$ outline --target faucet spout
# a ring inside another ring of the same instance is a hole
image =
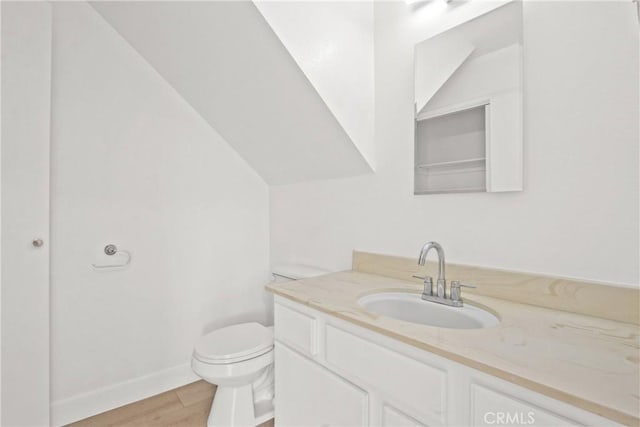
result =
[[[437,253],[438,257],[438,268],[437,291],[437,296],[441,298],[445,298],[445,288],[446,284],[445,273],[445,260],[444,251],[440,244],[434,241],[430,241],[425,244],[421,250],[418,260],[418,265],[424,265],[428,254],[431,249],[435,249]]]
[[[418,260],[418,265],[424,265],[425,263],[428,252],[432,249],[436,250],[438,257],[438,280],[445,280],[445,258],[444,251],[440,244],[434,241],[430,241],[425,244],[421,250]]]

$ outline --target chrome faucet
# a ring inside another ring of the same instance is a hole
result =
[[[435,295],[432,288],[433,280],[430,276],[421,277],[415,276],[413,277],[424,279],[424,289],[422,295],[422,299],[428,301],[447,305],[455,307],[463,307],[463,302],[461,296],[461,287],[475,288],[475,286],[462,283],[458,281],[452,281],[451,288],[448,298],[446,291],[445,264],[444,250],[439,243],[431,241],[425,244],[422,248],[419,255],[418,260],[419,265],[424,265],[428,254],[431,249],[435,249],[438,256],[438,277]]]
[[[438,278],[436,283],[437,287],[436,292],[437,297],[444,298],[445,294],[446,281],[445,276],[445,260],[444,251],[440,244],[436,242],[430,241],[425,244],[421,250],[418,260],[418,264],[422,266],[425,264],[426,257],[431,249],[435,249],[437,253],[438,257]],[[433,291],[428,294],[433,296]]]

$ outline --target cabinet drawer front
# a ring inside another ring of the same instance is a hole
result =
[[[276,304],[274,309],[275,339],[280,341],[308,356],[315,356],[317,352],[317,319],[280,304]]]
[[[428,365],[375,344],[330,325],[326,326],[326,362],[348,377],[353,377],[356,382],[369,385],[394,402],[401,402],[408,412],[416,414],[428,424],[446,424],[446,399],[447,377],[446,370]]]
[[[483,386],[478,384],[471,384],[471,402],[470,425],[474,426],[501,425],[555,426],[576,426],[580,424],[557,415],[531,404]]]
[[[281,344],[276,342],[275,353],[275,418],[278,426],[368,426],[368,396],[365,391],[343,379],[321,366]]]

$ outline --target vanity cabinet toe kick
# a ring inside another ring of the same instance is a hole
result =
[[[615,426],[620,425],[608,419],[399,341],[285,298],[276,295],[274,312],[275,320],[275,422],[277,426],[481,426],[518,425],[541,426],[570,426],[574,425]]]

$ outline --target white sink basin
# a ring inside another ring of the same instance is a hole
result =
[[[466,304],[462,307],[452,307],[432,302],[422,300],[420,294],[400,293],[379,293],[363,297],[357,302],[364,308],[373,313],[409,322],[445,328],[466,329],[486,328],[498,325],[500,320],[488,311]]]

